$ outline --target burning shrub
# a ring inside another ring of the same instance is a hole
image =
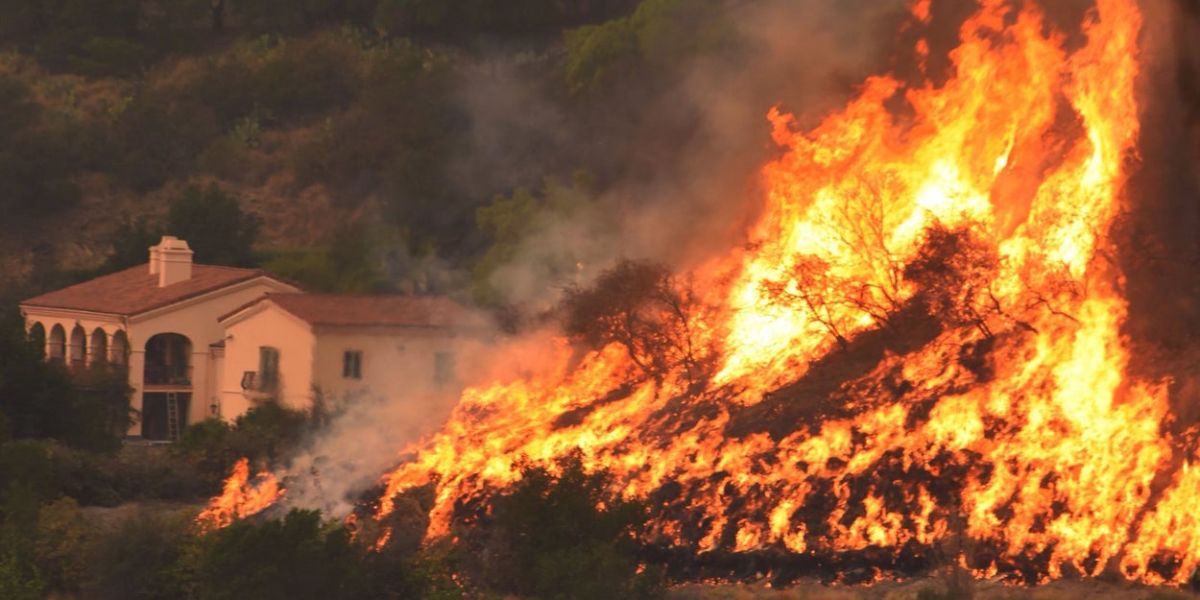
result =
[[[365,557],[365,567],[368,574],[371,597],[440,599],[465,598],[463,585],[454,574],[459,558],[456,547],[446,539],[422,548],[422,540],[430,522],[429,515],[434,499],[434,489],[430,485],[405,491],[394,498],[395,507],[385,518],[377,520],[365,513],[355,522],[357,542],[375,546]],[[386,535],[386,543],[381,548],[376,545]]]
[[[661,594],[662,578],[657,569],[645,569],[637,563],[635,534],[648,518],[643,503],[626,501],[610,493],[611,476],[605,471],[587,473],[577,452],[559,460],[554,471],[544,467],[525,466],[521,480],[508,491],[492,500],[492,519],[486,524],[477,559],[480,579],[496,591],[546,599],[655,598]]]
[[[904,269],[904,278],[920,286],[919,299],[924,302],[930,314],[942,318],[947,324],[959,326],[968,325],[974,327],[987,338],[995,336],[988,323],[989,319],[1003,314],[1000,303],[989,287],[998,267],[998,259],[993,250],[977,239],[966,229],[951,230],[938,223],[926,230],[924,242],[917,255]]]
[[[890,245],[888,230],[897,216],[888,199],[897,194],[898,183],[892,177],[860,175],[846,180],[840,189],[842,200],[818,221],[838,245],[854,252],[844,253],[802,253],[790,257],[791,267],[782,277],[761,282],[763,295],[770,303],[790,307],[805,313],[812,322],[825,329],[843,350],[847,349],[850,335],[861,328],[864,322],[894,327],[893,319],[903,306],[903,275],[901,264]]]
[[[789,282],[769,281],[763,283],[764,290],[769,298],[786,305],[799,305],[806,309],[813,319],[831,334],[842,349],[846,349],[848,345],[846,333],[852,325],[850,321],[853,314],[846,310],[849,305],[837,292],[837,284],[829,273],[830,264],[816,256],[798,257],[791,273],[793,279]]]
[[[695,384],[705,378],[709,365],[701,348],[697,347],[695,336],[689,324],[699,302],[690,289],[677,281],[663,264],[625,260],[600,275],[591,288],[568,288],[562,305],[566,333],[577,341],[598,349],[614,342],[624,347],[633,363],[649,377],[660,379],[680,365],[689,384]]]

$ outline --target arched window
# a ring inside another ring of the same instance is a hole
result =
[[[71,333],[68,354],[69,363],[72,368],[81,368],[85,365],[86,359],[86,343],[87,335],[85,331],[78,323],[73,329]]]
[[[39,357],[44,358],[47,350],[46,330],[40,322],[35,322],[30,328],[28,335],[30,341],[36,349]]]
[[[88,354],[93,364],[105,364],[108,360],[108,337],[106,332],[101,328],[97,327],[92,333],[90,339]]]
[[[189,386],[191,382],[191,360],[192,345],[188,337],[175,333],[162,333],[151,337],[147,342],[145,348],[145,361],[144,384],[151,385]]]
[[[113,334],[109,355],[109,360],[110,364],[124,366],[128,364],[129,344],[126,334],[123,330],[119,330]]]
[[[50,331],[48,349],[49,360],[63,362],[66,355],[66,338],[65,331],[61,324],[55,324]]]

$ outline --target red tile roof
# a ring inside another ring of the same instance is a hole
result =
[[[364,295],[319,294],[303,293],[279,293],[267,295],[222,317],[221,321],[261,301],[271,301],[287,312],[315,326],[351,326],[430,327],[482,327],[487,325],[487,321],[483,316],[444,296]]]
[[[147,263],[121,271],[99,277],[74,285],[31,298],[22,302],[22,306],[69,309],[93,312],[131,316],[261,276],[267,275],[262,270],[194,264],[190,279],[162,287],[158,286],[159,277],[149,273]]]

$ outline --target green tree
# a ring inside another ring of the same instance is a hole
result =
[[[311,424],[306,413],[288,408],[276,401],[268,401],[254,407],[236,419],[228,442],[234,455],[262,461],[273,462],[281,460],[296,448],[310,430]]]
[[[566,286],[577,273],[577,258],[556,248],[554,252],[537,252],[527,246],[527,241],[548,225],[577,216],[581,212],[594,208],[592,177],[584,171],[577,171],[569,185],[563,185],[551,177],[544,180],[542,188],[536,195],[525,188],[518,188],[509,196],[496,196],[491,203],[476,210],[475,217],[476,227],[489,239],[489,245],[472,266],[472,289],[475,300],[484,305],[501,305],[508,301],[494,280],[499,270],[517,260],[523,251],[529,253],[522,262],[522,268],[537,269],[547,281],[558,281]]]
[[[245,267],[253,266],[256,262],[252,247],[257,236],[261,221],[257,216],[242,211],[238,197],[225,192],[214,183],[207,186],[189,186],[171,203],[168,214],[166,232],[186,240],[195,253],[194,260],[200,263]]]
[[[160,228],[152,226],[144,216],[136,219],[126,218],[118,227],[112,237],[112,251],[101,268],[101,272],[114,272],[145,263],[148,257],[148,248],[156,244],[160,241],[163,232]]]
[[[632,79],[670,81],[691,58],[737,47],[740,42],[734,28],[725,13],[727,6],[720,0],[644,0],[631,15],[596,25],[585,26],[565,32],[566,55],[563,68],[569,93],[585,96],[609,90],[618,82],[626,85]]]
[[[98,363],[84,371],[73,374],[71,378],[72,393],[68,397],[69,402],[61,414],[55,415],[51,435],[74,447],[101,452],[114,452],[120,448],[122,438],[134,420],[135,413],[129,404],[133,390],[128,384],[128,378],[125,370]]]
[[[375,259],[375,250],[370,234],[365,227],[359,224],[342,227],[336,234],[329,249],[329,264],[337,276],[337,291],[344,293],[365,293],[379,291],[383,283],[380,279]]]
[[[13,437],[20,438],[48,437],[58,439],[73,446],[100,451],[111,451],[117,449],[131,418],[129,403],[130,391],[123,373],[101,366],[71,378],[60,364],[43,360],[41,348],[26,333],[23,318],[14,309],[0,313],[0,411],[6,415]]]
[[[68,410],[74,391],[64,370],[60,365],[42,360],[41,351],[29,338],[24,327],[24,320],[14,308],[0,312],[0,409],[7,417],[14,438],[42,437],[65,433],[57,424],[62,414]]]

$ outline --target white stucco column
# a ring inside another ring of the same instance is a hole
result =
[[[131,408],[138,411],[138,419],[130,428],[126,435],[133,436],[141,436],[142,430],[140,416],[143,406],[143,390],[145,355],[144,350],[132,349],[129,354],[128,373],[128,383],[134,390],[130,399]]]
[[[189,426],[207,418],[209,411],[208,407],[212,400],[210,396],[209,381],[209,360],[208,344],[193,343],[193,351],[190,358],[192,369],[191,383],[192,389],[192,394],[187,422]]]

